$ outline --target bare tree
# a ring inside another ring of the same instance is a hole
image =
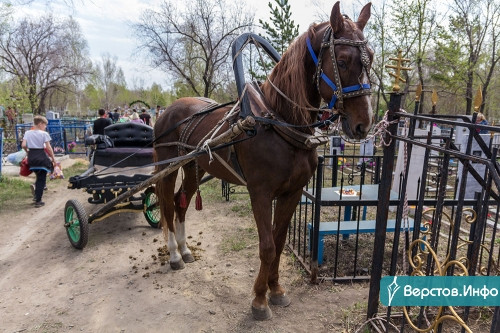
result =
[[[499,48],[500,36],[500,5],[497,1],[492,7],[491,10],[493,12],[491,21],[490,30],[487,35],[489,35],[489,42],[486,48],[485,54],[489,53],[489,57],[485,56],[486,60],[484,76],[479,73],[478,74],[479,79],[481,80],[482,86],[483,103],[481,106],[481,112],[489,115],[489,111],[486,107],[487,103],[485,102],[490,98],[489,90],[491,83],[492,83],[495,71],[500,60]]]
[[[483,55],[491,38],[492,29],[494,24],[498,24],[498,1],[482,0],[452,0],[450,7],[451,15],[448,29],[441,34],[440,42],[436,51],[437,64],[441,81],[446,83],[450,86],[454,87],[459,95],[465,94],[465,114],[472,114],[472,103],[475,92],[474,85],[479,67],[483,65],[482,61]],[[445,78],[452,72],[455,78],[452,79]],[[496,64],[496,62],[490,64]]]
[[[46,16],[35,19],[24,18],[17,24],[6,31],[0,38],[0,57],[1,69],[18,80],[28,96],[32,111],[36,113],[45,113],[45,101],[52,91],[57,90],[63,92],[74,92],[75,87],[74,83],[77,79],[85,76],[91,72],[91,67],[87,55],[87,44],[82,35],[79,25],[72,19],[68,19],[61,22],[56,21],[52,16]]]
[[[230,46],[235,37],[253,25],[253,17],[245,11],[241,2],[227,2],[223,0],[194,0],[185,5],[182,10],[177,7],[174,1],[164,1],[159,11],[149,10],[143,12],[141,22],[133,26],[136,36],[139,41],[139,50],[148,52],[152,66],[161,68],[172,74],[175,78],[188,86],[192,94],[208,97],[225,84],[219,73],[224,73],[230,64]]]
[[[385,9],[387,0],[382,0],[377,8],[373,6],[371,20],[368,24],[367,37],[370,41],[370,47],[374,48],[375,55],[371,73],[372,77],[372,81],[377,88],[373,87],[374,92],[376,92],[376,97],[375,108],[378,112],[376,114],[378,118],[382,118],[384,110],[381,105],[382,100],[388,105],[388,98],[384,92],[384,74],[387,75],[385,69],[386,59],[393,55],[388,49],[386,37],[387,31],[389,30],[387,16],[389,11]]]
[[[100,85],[104,93],[104,97],[103,106],[108,109],[112,107],[113,104],[115,104],[115,98],[118,93],[118,87],[126,85],[124,76],[123,71],[121,67],[117,66],[117,56],[112,56],[108,53],[102,54],[102,60],[101,64],[97,68]]]

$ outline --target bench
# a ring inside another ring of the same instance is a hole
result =
[[[323,257],[324,241],[323,237],[327,235],[335,235],[339,234],[347,236],[351,234],[362,233],[374,233],[376,220],[363,220],[359,222],[359,230],[357,221],[341,221],[339,226],[339,222],[321,222],[320,225],[318,241],[318,265],[321,265],[323,261]],[[392,219],[388,219],[386,232],[394,232],[396,220]],[[308,223],[309,245],[309,249],[312,250],[312,223]],[[414,220],[409,217],[409,231],[413,231]],[[402,220],[400,230],[405,231]],[[426,230],[426,227],[422,226],[421,230]]]
[[[94,160],[95,165],[119,167],[131,167],[147,165],[153,163],[153,150],[152,146],[153,136],[153,127],[144,124],[131,122],[118,123],[108,126],[104,129],[104,135],[94,135],[87,138],[86,145],[95,145]]]

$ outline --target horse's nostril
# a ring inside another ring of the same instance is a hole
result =
[[[362,124],[358,124],[355,131],[357,135],[363,136],[365,133],[364,126]]]

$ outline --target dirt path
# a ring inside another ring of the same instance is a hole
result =
[[[197,260],[180,271],[172,271],[168,264],[162,265],[158,259],[158,249],[166,244],[160,230],[150,228],[142,214],[121,213],[90,226],[89,243],[83,251],[76,250],[69,244],[64,227],[63,208],[68,199],[78,199],[89,212],[97,207],[87,203],[88,195],[82,191],[65,189],[65,183],[53,188],[44,196],[45,207],[35,210],[29,201],[21,212],[0,212],[0,332],[328,332],[352,331],[349,321],[349,313],[357,304],[366,303],[367,293],[362,285],[342,286],[325,283],[311,286],[287,253],[282,260],[281,278],[293,302],[288,308],[272,307],[273,319],[263,322],[253,320],[250,309],[253,282],[259,267],[257,243],[252,244],[239,251],[223,251],[222,246],[229,237],[237,238],[254,224],[249,217],[241,217],[230,209],[231,204],[223,201],[208,205],[201,211],[189,210],[187,229],[190,245],[196,249]]]

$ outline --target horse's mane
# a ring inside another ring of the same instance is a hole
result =
[[[272,85],[267,81],[262,85],[262,89],[271,108],[287,122],[295,124],[303,124],[310,123],[314,113],[305,109],[319,106],[320,98],[315,87],[313,80],[313,74],[315,70],[314,63],[310,60],[311,65],[307,66],[307,49],[306,38],[314,39],[319,28],[323,27],[326,23],[318,25],[314,24],[309,27],[308,31],[297,37],[284,54],[269,76],[269,80],[300,107],[295,106],[280,95]]]

